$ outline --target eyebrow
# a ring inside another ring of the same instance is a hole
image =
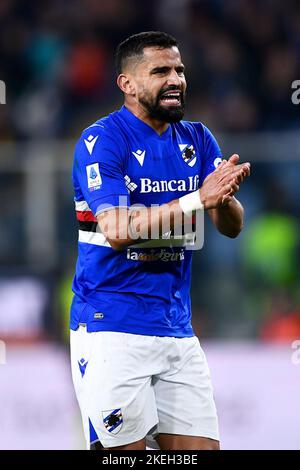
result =
[[[171,71],[171,67],[166,66],[162,66],[160,67],[158,66],[150,70],[150,74],[160,73],[164,73],[169,71],[170,69]],[[183,64],[182,65],[176,66],[175,69],[177,71],[185,72],[185,68]]]

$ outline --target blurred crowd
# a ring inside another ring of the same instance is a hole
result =
[[[6,81],[8,106],[0,108],[0,137],[4,139],[63,136],[77,136],[79,131],[93,120],[121,105],[121,96],[115,84],[113,54],[118,43],[129,35],[144,30],[164,30],[174,35],[180,42],[189,85],[188,118],[203,121],[215,130],[236,131],[294,128],[299,124],[299,111],[291,102],[291,83],[299,77],[300,39],[300,4],[295,0],[221,0],[83,0],[1,0],[0,7],[0,79]]]

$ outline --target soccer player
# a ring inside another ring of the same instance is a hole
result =
[[[184,229],[181,238],[173,236],[177,228],[206,210],[219,232],[235,238],[243,227],[243,208],[234,195],[250,172],[250,164],[239,164],[237,154],[222,162],[220,149],[211,132],[202,123],[183,121],[186,87],[185,72],[177,41],[164,32],[144,32],[130,37],[119,45],[116,53],[117,83],[124,95],[124,107],[93,124],[84,131],[76,147],[73,174],[76,212],[79,225],[79,253],[73,286],[74,296],[71,311],[71,356],[73,380],[82,416],[86,440],[90,449],[146,449],[146,440],[162,449],[219,449],[218,423],[209,371],[205,356],[191,326],[190,283],[192,250],[187,249]]]

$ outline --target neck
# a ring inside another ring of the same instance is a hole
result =
[[[131,104],[125,101],[125,105],[127,109],[131,112],[138,118],[151,127],[160,135],[164,133],[168,128],[169,127],[169,123],[151,118],[146,110],[138,103]]]

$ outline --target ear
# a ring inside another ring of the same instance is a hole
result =
[[[135,96],[135,87],[132,78],[128,75],[124,74],[120,74],[117,79],[117,83],[122,92],[128,95]]]

